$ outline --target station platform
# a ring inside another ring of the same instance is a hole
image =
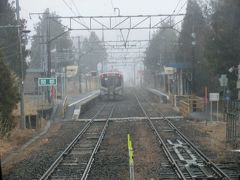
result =
[[[89,92],[80,94],[79,96],[67,97],[66,103],[65,101],[63,105],[64,110],[64,114],[63,117],[65,120],[68,119],[77,119],[79,116],[81,112],[81,107],[85,104],[86,104],[91,101],[98,97],[100,94],[100,90],[96,90]]]
[[[163,91],[151,88],[146,88],[146,90],[160,97],[164,97],[167,101],[170,100],[170,96],[164,92]]]
[[[64,120],[70,120],[77,119],[81,112],[81,107],[91,101],[98,97],[100,93],[100,90],[95,90],[89,92],[83,93],[77,96],[68,96],[63,100],[62,100],[55,105],[52,115],[51,119],[55,121]]]
[[[197,112],[192,112],[188,114],[185,118],[197,120],[202,121],[210,121],[208,122],[215,121],[223,121],[224,119],[224,115],[221,109],[220,108],[218,114],[215,106],[211,115],[210,110],[210,105],[208,104],[204,109],[203,111]],[[169,95],[164,92],[163,91],[151,88],[146,88],[147,91],[158,96],[162,98],[163,97],[168,101],[172,100],[171,99]],[[173,109],[178,112],[180,112],[180,110],[176,102],[174,103],[173,104]]]
[[[92,99],[96,97],[100,94],[100,90],[93,90],[95,91],[86,92],[88,93],[83,93],[77,96],[69,97],[68,98],[66,104],[67,102],[68,107],[70,107],[78,104],[82,104],[87,102]]]

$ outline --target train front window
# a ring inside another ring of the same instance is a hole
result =
[[[113,87],[120,86],[121,86],[121,81],[118,77],[114,76],[115,77],[106,77],[102,79],[101,80],[101,85],[104,87],[115,86]]]

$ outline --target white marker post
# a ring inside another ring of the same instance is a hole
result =
[[[210,108],[211,118],[211,122],[213,118],[212,119],[213,114],[212,110],[213,112],[212,107],[212,102],[217,102],[217,122],[218,120],[218,113],[219,109],[218,111],[219,105],[219,93],[209,93]]]

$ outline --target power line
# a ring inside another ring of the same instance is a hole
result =
[[[177,14],[179,14],[185,6],[186,5],[188,1],[186,0],[185,2],[180,9]]]
[[[172,13],[173,15],[175,13],[179,5],[182,0],[179,0],[175,8]]]
[[[7,60],[11,58],[12,57],[20,55],[18,54],[20,53],[15,53],[7,56],[3,56],[3,59]]]
[[[64,0],[62,0],[64,3],[75,16],[77,16],[77,15],[73,10],[71,6]]]
[[[112,8],[114,9],[114,5],[112,0],[110,0]]]
[[[19,43],[16,42],[14,43],[13,43],[9,45],[4,47],[5,46],[0,47],[0,49],[8,49],[12,47],[17,45]]]
[[[74,1],[75,0],[71,0],[72,3],[75,8],[75,9],[78,14],[78,15],[82,15],[81,14],[79,10]]]
[[[74,9],[64,0],[62,0],[64,3],[75,16],[81,16],[81,14],[74,1],[75,0],[71,0],[72,3],[75,8],[76,12],[72,10]],[[82,20],[84,25],[87,23],[83,20],[85,19],[80,19],[80,22]]]
[[[181,12],[186,5],[188,1],[189,0],[186,0],[183,5],[182,5],[180,9],[177,13],[178,14]],[[173,25],[173,27],[177,25],[178,24],[184,20],[182,20],[178,22]],[[179,0],[179,2],[175,10],[176,12],[178,5],[179,7],[179,5],[181,1],[182,0]],[[176,16],[175,18],[174,16],[173,21],[175,21]],[[173,13],[175,13],[174,11]]]

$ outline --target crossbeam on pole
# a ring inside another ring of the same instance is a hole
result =
[[[95,30],[127,30],[148,29],[170,29],[174,26],[180,22],[182,22],[182,20],[179,21],[175,23],[170,21],[171,22],[169,26],[167,27],[162,27],[161,24],[169,19],[173,17],[183,17],[186,15],[184,14],[160,14],[158,15],[140,15],[118,16],[68,16],[48,17],[51,19],[67,19],[69,24],[68,26],[70,30],[88,30],[86,31]],[[86,23],[81,23],[84,22]]]

